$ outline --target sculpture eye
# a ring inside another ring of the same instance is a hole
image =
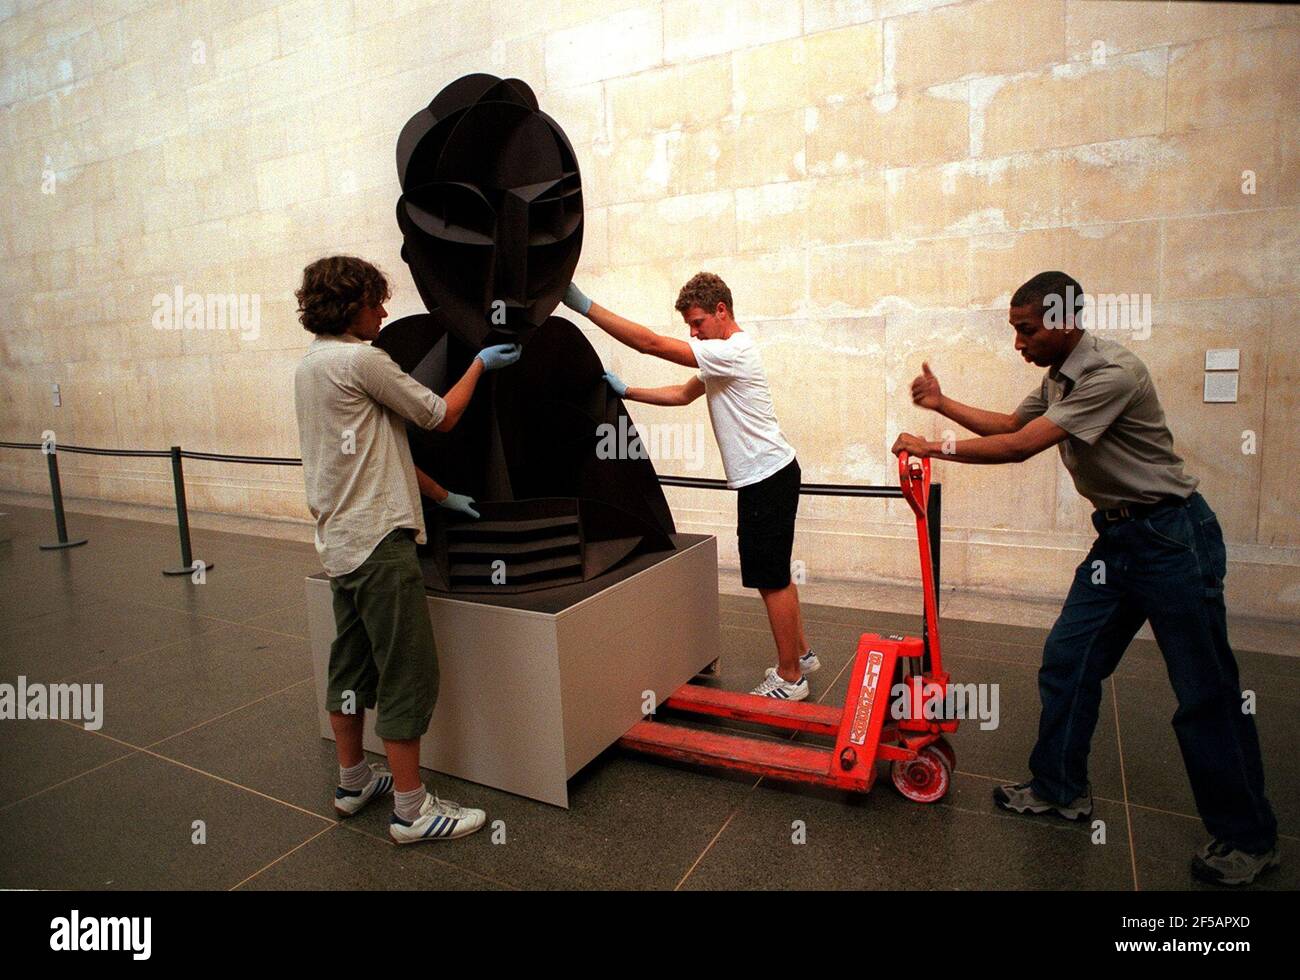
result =
[[[489,245],[494,244],[497,219],[496,212],[485,196],[473,185],[459,182],[439,181],[423,185],[407,193],[408,213],[416,225],[428,233],[445,240],[466,244]]]
[[[565,172],[561,178],[548,185],[545,190],[529,199],[529,246],[554,244],[564,241],[576,231],[582,220],[582,198],[577,172]]]

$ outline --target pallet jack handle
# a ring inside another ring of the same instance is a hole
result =
[[[906,451],[898,455],[900,488],[917,518],[922,520],[926,519],[931,479],[930,459],[911,457]]]
[[[937,617],[937,599],[928,522],[928,511],[931,480],[931,467],[929,458],[916,458],[903,451],[898,457],[900,486],[904,497],[915,514],[922,576],[926,648],[929,673],[935,676],[947,676],[943,673]]]

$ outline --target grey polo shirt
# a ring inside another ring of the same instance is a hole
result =
[[[1197,488],[1198,481],[1184,472],[1182,459],[1173,451],[1173,440],[1146,365],[1124,346],[1086,331],[1060,368],[1046,373],[1040,385],[1023,400],[1014,413],[1026,422],[1043,415],[1070,434],[1057,447],[1079,493],[1101,510],[1131,503],[1154,503],[1168,495],[1187,497]]]
[[[396,528],[413,528],[418,544],[426,540],[417,479],[407,440],[405,419],[430,430],[441,422],[447,410],[443,399],[402,371],[387,353],[347,334],[340,336],[320,336],[313,340],[295,372],[295,400],[307,502],[316,522],[315,545],[327,573],[333,578],[353,571],[363,563],[383,537]]]

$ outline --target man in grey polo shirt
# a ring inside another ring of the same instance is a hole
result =
[[[1099,536],[1076,572],[1066,603],[1047,639],[1038,681],[1042,704],[1038,740],[1030,758],[1031,781],[995,788],[994,799],[1005,810],[1083,820],[1093,813],[1086,763],[1101,699],[1101,687],[1144,622],[1150,622],[1180,704],[1172,721],[1199,812],[1213,839],[1191,861],[1194,875],[1217,884],[1245,885],[1279,862],[1276,820],[1265,794],[1262,760],[1253,716],[1244,710],[1237,665],[1228,642],[1223,589],[1227,555],[1218,521],[1173,449],[1173,441],[1147,367],[1126,348],[1074,325],[1084,297],[1080,284],[1062,272],[1042,272],[1013,294],[1010,312],[1016,348],[1028,362],[1049,369],[1039,385],[1009,414],[976,409],[946,397],[927,364],[912,385],[913,402],[942,414],[981,436],[946,446],[904,432],[892,451],[983,464],[1020,462],[1056,444],[1079,493],[1097,508],[1092,519]]]

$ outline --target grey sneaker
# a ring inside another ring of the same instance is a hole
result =
[[[1055,804],[1036,796],[1030,787],[1030,782],[1020,784],[1009,784],[996,787],[993,791],[993,797],[996,804],[1003,809],[1018,813],[1035,815],[1052,814],[1071,821],[1080,821],[1092,816],[1093,808],[1090,790],[1066,806]]]
[[[1276,846],[1261,854],[1254,855],[1239,849],[1229,843],[1216,839],[1205,845],[1192,859],[1191,870],[1195,877],[1211,883],[1230,886],[1243,886],[1252,884],[1259,875],[1280,864],[1280,849]]]

